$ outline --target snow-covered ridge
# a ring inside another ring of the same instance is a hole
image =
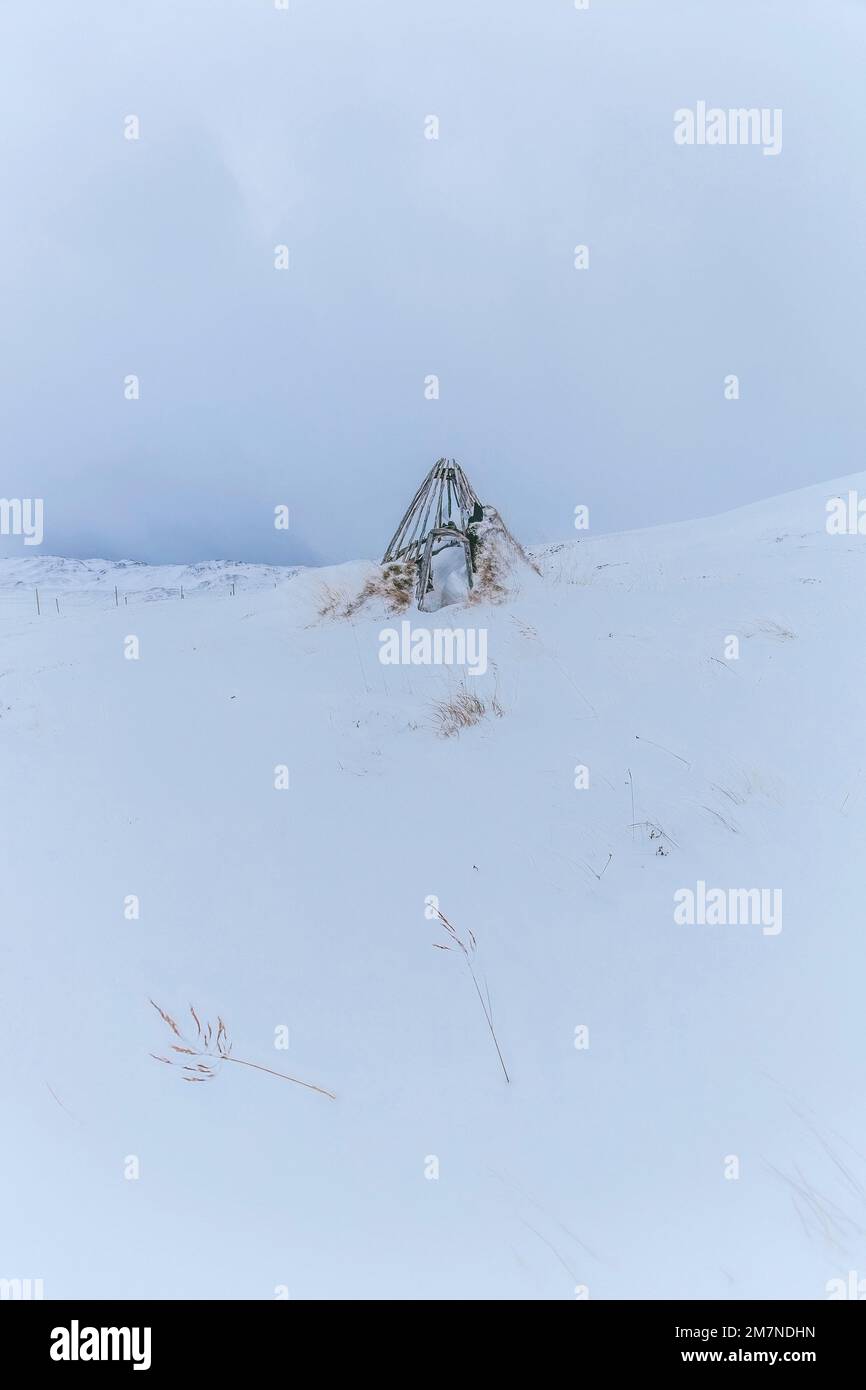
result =
[[[44,1276],[46,1297],[267,1298],[282,1284],[297,1298],[621,1298],[824,1298],[833,1282],[866,1271],[866,1113],[863,1102],[864,929],[866,536],[827,533],[827,498],[865,488],[862,474],[701,521],[535,548],[542,576],[527,568],[507,600],[390,617],[384,597],[353,606],[373,566],[358,562],[294,574],[258,566],[155,567],[25,558],[0,564],[0,973],[7,1186],[15,1195],[3,1228],[6,1271]],[[190,1006],[226,1020],[241,1056],[328,1088],[336,1102],[240,1068],[194,1087],[152,1060],[167,1041],[149,998],[180,1016]],[[487,671],[474,678],[447,664],[382,663],[382,630],[410,622],[483,629]],[[475,963],[510,1080],[506,1080],[460,952],[447,951],[432,903],[477,944]],[[468,721],[442,719],[463,685],[479,703]],[[127,1155],[141,1160],[141,1181],[123,1181]],[[31,585],[38,572],[46,600],[37,616]],[[243,602],[226,597],[244,573]]]
[[[29,599],[37,585],[49,598],[65,595],[85,599],[114,599],[115,586],[120,597],[151,601],[208,593],[248,592],[278,588],[304,571],[313,583],[319,574],[324,579],[346,566],[314,568],[303,566],[279,566],[227,560],[212,560],[191,564],[152,564],[132,560],[74,559],[28,552],[20,556],[0,558],[0,601],[14,594]],[[528,547],[549,576],[558,577],[582,570],[587,548],[618,550],[626,543],[632,553],[657,552],[662,544],[668,552],[695,549],[719,559],[749,541],[770,540],[802,545],[819,544],[824,537],[827,499],[854,490],[866,498],[866,471],[770,498],[708,518],[598,536],[589,531],[575,539]],[[346,564],[361,567],[366,562],[352,561]]]
[[[18,557],[0,559],[0,614],[9,602],[33,605],[36,588],[48,602],[61,598],[78,606],[89,603],[115,603],[115,589],[118,601],[147,602],[217,593],[228,594],[278,588],[292,580],[303,568],[218,560],[187,564],[150,564],[134,561],[80,560],[31,553]]]

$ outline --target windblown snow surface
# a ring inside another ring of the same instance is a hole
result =
[[[375,602],[348,619],[319,616],[328,592],[357,593],[366,565],[287,573],[216,565],[182,602],[178,574],[134,566],[22,559],[0,565],[0,757],[2,761],[2,1277],[43,1278],[46,1297],[504,1299],[826,1297],[827,1281],[866,1271],[866,1059],[863,1046],[865,761],[863,722],[866,540],[825,533],[827,496],[866,484],[860,475],[704,521],[542,548],[507,603],[406,614],[414,628],[470,625],[487,631],[489,671],[464,680],[489,707],[481,722],[448,739],[437,732],[434,705],[458,689],[460,671],[379,663],[380,632],[400,623]],[[263,1073],[231,1065],[201,1085],[153,1059],[174,1041],[148,999],[194,1029],[187,1009],[227,1022],[236,1055],[334,1091],[337,1101]],[[675,923],[674,894],[701,881],[714,888],[782,890],[782,928]],[[425,909],[433,895],[457,931],[478,941],[475,968],[511,1080],[505,1078],[466,962]],[[141,900],[138,920],[124,916],[130,894]],[[124,657],[128,636],[140,642],[139,660]]]

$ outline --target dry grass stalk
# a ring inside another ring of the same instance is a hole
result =
[[[467,941],[462,940],[454,927],[439,909],[435,908],[435,914],[447,933],[450,944],[436,942],[432,943],[436,949],[447,951],[459,950],[462,954],[481,1005],[506,1081],[510,1085],[510,1080],[494,1028],[492,1020],[492,1011],[490,1007],[489,993],[486,1001],[481,991],[474,969],[473,961],[477,947],[476,940],[470,928]]]
[[[321,593],[318,614],[321,619],[349,620],[372,599],[384,599],[391,614],[405,611],[411,605],[416,579],[415,562],[403,559],[381,566],[374,574],[367,578],[359,591],[353,596],[324,584]]]
[[[201,1020],[192,1005],[188,1006],[196,1029],[196,1041],[188,1039],[181,1031],[176,1021],[154,1001],[149,1000],[178,1042],[170,1044],[170,1050],[180,1056],[173,1058],[150,1054],[154,1059],[168,1065],[180,1067],[185,1074],[181,1079],[191,1082],[202,1082],[213,1078],[223,1063],[228,1062],[258,1070],[322,1094],[333,1100],[337,1096],[323,1088],[256,1063],[242,1060],[231,1055],[233,1045],[222,1020],[218,1015],[216,1032],[210,1022]],[[180,1060],[181,1055],[194,1060],[185,1063]]]
[[[470,605],[482,603],[501,604],[509,597],[509,593],[515,582],[514,576],[517,563],[521,563],[540,576],[542,572],[538,564],[513,535],[495,508],[487,507],[485,511],[485,522],[477,528],[478,542],[476,554],[476,580],[468,601]]]
[[[433,706],[434,717],[440,734],[444,737],[454,736],[464,729],[473,726],[483,719],[487,711],[485,703],[475,692],[469,690],[462,681],[455,691],[445,699],[435,702]]]
[[[434,722],[438,732],[443,737],[451,737],[478,723],[490,712],[500,719],[504,712],[497,696],[493,696],[488,705],[475,691],[469,689],[462,680],[454,692],[446,698],[435,702],[432,707]]]
[[[346,600],[343,592],[334,588],[328,584],[323,584],[319,597],[318,617],[322,619],[336,617],[339,607]]]
[[[475,583],[469,599],[470,604],[488,603],[501,604],[508,596],[509,591],[505,579],[505,568],[501,552],[493,545],[479,546]]]

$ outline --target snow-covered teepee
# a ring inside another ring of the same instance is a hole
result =
[[[432,575],[434,557],[454,546],[462,547],[467,588],[471,591],[476,567],[474,553],[476,541],[471,528],[483,519],[484,509],[463,470],[455,460],[440,458],[425,477],[403,517],[383,556],[383,565],[403,559],[408,562],[415,561],[418,567],[416,595],[419,608],[424,609],[426,596],[434,587]]]
[[[383,555],[382,565],[416,564],[416,599],[419,610],[460,601],[460,592],[495,601],[505,593],[504,578],[518,560],[537,568],[512,536],[494,508],[482,504],[463,470],[455,460],[440,458],[423,480]],[[459,549],[456,565],[446,556],[444,562],[433,565],[439,555],[455,547]]]

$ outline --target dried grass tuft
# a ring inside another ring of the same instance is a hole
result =
[[[501,719],[504,712],[497,696],[494,695],[488,704],[473,690],[467,687],[465,681],[461,681],[452,694],[432,704],[433,724],[441,737],[452,737],[477,724],[489,714]]]
[[[416,580],[416,567],[414,561],[404,559],[379,567],[376,572],[369,576],[356,594],[352,595],[326,584],[322,588],[318,613],[320,619],[349,620],[373,599],[384,600],[390,613],[395,614],[405,611],[412,602]]]
[[[470,597],[470,604],[488,603],[499,604],[504,602],[510,593],[506,582],[506,567],[500,549],[489,544],[479,547],[475,581]]]
[[[324,582],[319,593],[319,605],[317,611],[319,619],[327,619],[336,617],[341,606],[345,601],[345,593]]]
[[[475,531],[478,543],[476,549],[476,578],[469,599],[470,605],[485,603],[498,604],[505,602],[517,585],[517,570],[522,563],[537,575],[541,575],[540,567],[511,532],[496,509],[488,506],[484,511],[484,521],[476,526]]]
[[[216,1035],[211,1022],[201,1022],[192,1004],[188,1008],[195,1024],[199,1046],[182,1034],[175,1020],[154,1001],[149,1000],[174,1035],[180,1038],[180,1044],[170,1044],[170,1049],[178,1054],[196,1059],[195,1065],[180,1062],[179,1058],[171,1058],[149,1053],[153,1059],[171,1066],[178,1066],[185,1074],[181,1077],[185,1081],[206,1081],[216,1076],[223,1063],[228,1062],[258,1070],[322,1094],[333,1100],[337,1097],[323,1088],[264,1066],[232,1056],[232,1045],[223,1020],[218,1015]]]

